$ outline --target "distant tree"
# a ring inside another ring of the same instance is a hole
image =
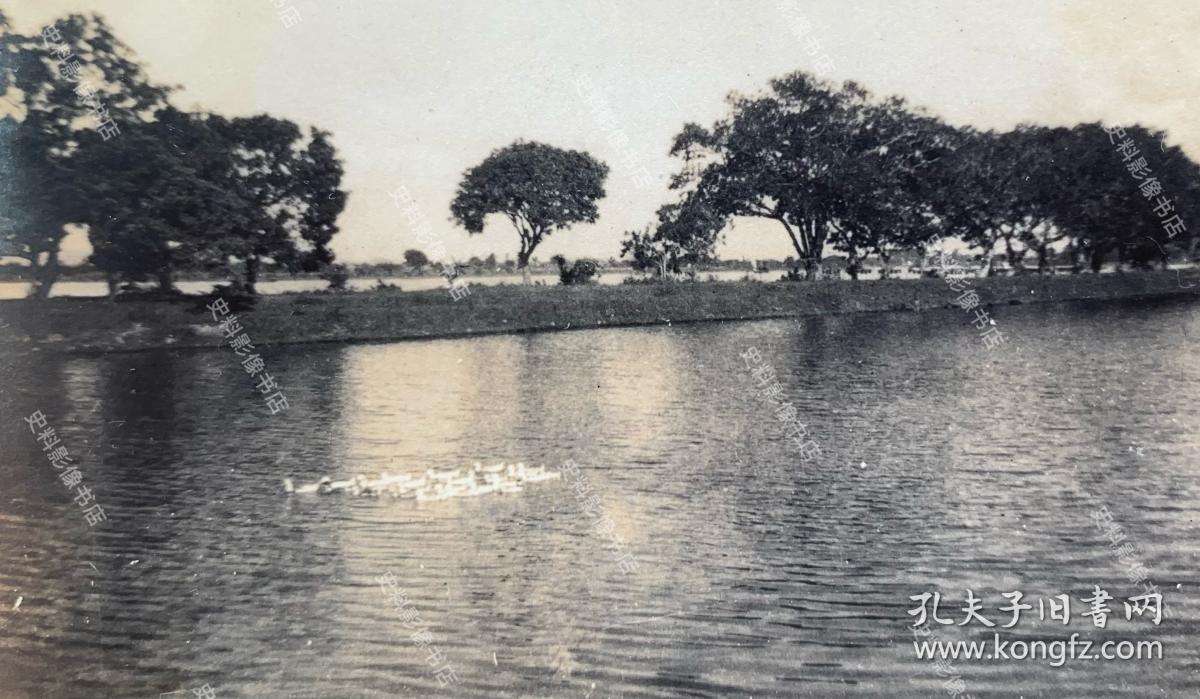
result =
[[[606,195],[603,187],[609,168],[586,153],[566,150],[535,142],[518,142],[491,154],[479,165],[466,172],[451,205],[452,217],[471,234],[482,234],[487,216],[497,213],[506,216],[518,232],[520,243],[516,265],[522,272],[525,283],[529,283],[529,264],[533,251],[552,232],[581,222],[594,223],[598,217],[597,202]]]
[[[467,266],[477,269],[483,266],[483,260],[476,256],[471,256],[467,262]]]
[[[419,273],[422,269],[430,263],[430,261],[425,253],[416,249],[408,249],[403,254],[404,258],[407,265]]]
[[[484,260],[484,264],[489,271],[495,270],[497,263],[496,257],[494,253],[487,256]]]
[[[339,291],[346,291],[350,276],[349,272],[345,265],[341,264],[328,264],[321,272],[321,278],[328,282],[330,290]]]

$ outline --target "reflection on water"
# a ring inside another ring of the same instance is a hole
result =
[[[965,587],[996,606],[1010,589],[1032,597],[1104,586],[1124,597],[1136,590],[1093,523],[1084,491],[1109,506],[1166,595],[1171,617],[1143,637],[1164,642],[1164,660],[1151,664],[955,663],[975,695],[1078,696],[1176,695],[1197,685],[1197,451],[1200,315],[1190,304],[1020,307],[997,311],[1009,343],[989,353],[961,313],[870,315],[352,346],[278,349],[267,358],[290,399],[290,411],[273,417],[233,357],[221,352],[144,353],[101,357],[24,357],[0,367],[0,641],[0,696],[150,696],[210,684],[221,697],[429,696],[445,692],[375,579],[393,571],[459,676],[452,693],[464,696],[934,696],[944,691],[928,660],[916,661],[905,625],[908,596],[937,587],[960,602]],[[460,466],[479,460],[558,464],[576,459],[640,566],[623,573],[564,481],[514,495],[429,502],[283,496],[280,479]],[[89,530],[20,418],[38,408],[49,415],[111,520]],[[738,355],[752,344],[762,350],[825,452],[817,462],[803,462],[753,387]],[[984,638],[974,626],[946,638]]]

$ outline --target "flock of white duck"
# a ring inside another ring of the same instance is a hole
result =
[[[377,497],[381,495],[390,495],[396,498],[415,498],[419,503],[461,497],[471,497],[497,493],[514,493],[523,491],[524,484],[559,479],[562,473],[555,471],[547,471],[544,466],[528,467],[522,462],[511,464],[500,463],[488,466],[476,461],[472,469],[435,470],[430,468],[422,475],[391,475],[383,472],[379,478],[372,480],[360,474],[346,480],[335,481],[326,475],[316,483],[297,486],[290,478],[283,479],[285,491],[290,494],[328,494],[345,491],[351,495]]]

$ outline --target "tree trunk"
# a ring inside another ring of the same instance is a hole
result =
[[[517,261],[517,265],[522,274],[522,284],[527,285],[531,284],[530,272],[528,266],[530,252],[523,252],[518,252]]]
[[[115,275],[112,271],[105,271],[105,278],[107,289],[107,298],[111,300],[116,297],[118,288],[118,281]]]
[[[847,256],[846,271],[851,280],[858,280],[862,265],[862,261],[855,248],[851,247],[847,252]]]
[[[808,240],[809,255],[806,260],[806,281],[812,281],[819,278],[820,269],[823,262],[823,251],[826,238],[828,234],[826,222],[814,220],[811,224],[811,235]]]
[[[257,295],[256,287],[260,265],[260,259],[255,255],[251,255],[246,259],[245,266],[245,292],[251,295]]]
[[[804,259],[805,273],[805,281],[813,281],[817,279],[819,275],[819,259],[814,256],[809,256]]]
[[[993,250],[990,246],[984,254],[980,270],[986,278],[994,276],[995,271],[993,261],[994,263],[994,254]]]
[[[1038,263],[1037,270],[1039,275],[1046,275],[1049,268],[1048,245],[1043,243],[1037,247],[1037,257]]]
[[[1025,272],[1023,265],[1024,252],[1019,255],[1014,250],[1010,239],[1005,239],[1006,256],[1010,269],[1010,274],[1014,276],[1022,274]]]
[[[929,270],[930,254],[932,251],[929,246],[922,249],[922,254],[920,259],[919,278],[925,278]]]
[[[53,285],[57,279],[60,271],[57,248],[47,253],[46,262],[39,265],[38,261],[39,255],[33,260],[34,274],[34,284],[31,294],[34,299],[45,299],[49,297]]]
[[[1100,247],[1093,247],[1090,253],[1090,257],[1089,261],[1091,271],[1095,274],[1099,274],[1103,265],[1106,254],[1104,249]]]
[[[173,280],[173,271],[170,266],[165,266],[156,271],[156,276],[160,291],[165,292],[175,292]]]
[[[1081,260],[1083,252],[1075,241],[1071,240],[1068,244],[1069,256],[1071,263],[1071,268],[1072,274],[1078,274],[1082,272],[1083,264],[1082,266]]]

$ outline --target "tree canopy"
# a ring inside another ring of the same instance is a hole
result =
[[[707,262],[714,258],[714,250],[725,222],[700,196],[692,195],[679,202],[661,206],[657,213],[657,222],[653,230],[627,232],[627,237],[622,246],[621,255],[629,258],[634,269],[640,271],[651,271],[661,278],[680,273],[683,265]]]
[[[1195,232],[1179,236],[1200,205],[1200,168],[1176,146],[1162,146],[1136,161],[1128,142],[1163,143],[1166,135],[1135,125],[1118,130],[1088,123],[1065,128],[1024,125],[1005,133],[953,127],[898,97],[878,99],[853,82],[834,85],[800,72],[773,80],[761,95],[730,97],[731,115],[706,128],[689,122],[676,137],[670,153],[683,161],[671,187],[704,200],[718,217],[760,217],[779,222],[811,280],[829,246],[846,254],[848,274],[856,278],[866,255],[876,255],[885,265],[895,251],[921,248],[935,236],[957,237],[977,251],[983,269],[991,274],[995,255],[1003,253],[1014,272],[1024,272],[1023,260],[1032,251],[1040,271],[1048,271],[1053,250],[1063,246],[1075,260],[1086,254],[1096,271],[1115,250],[1118,263],[1145,266],[1153,259],[1165,260],[1170,247],[1195,255]],[[649,233],[629,232],[624,249],[639,264],[663,254]],[[699,228],[699,247],[712,237]]]
[[[14,86],[20,101],[14,113],[0,119],[0,142],[11,156],[0,160],[0,255],[23,257],[34,271],[36,295],[47,296],[58,270],[59,249],[68,224],[86,226],[93,251],[89,261],[106,274],[112,290],[118,282],[155,279],[167,290],[179,265],[229,274],[251,292],[264,260],[288,270],[315,270],[333,262],[329,245],[347,198],[340,186],[343,170],[328,133],[314,128],[306,135],[295,123],[267,115],[229,119],[214,114],[181,112],[168,103],[172,88],[151,82],[132,50],[115,38],[100,16],[70,15],[36,36],[18,36],[0,14],[0,87]]]
[[[598,219],[597,202],[605,196],[604,184],[609,167],[584,152],[563,149],[535,142],[518,142],[492,153],[482,163],[466,171],[451,205],[451,213],[455,221],[471,234],[482,234],[488,215],[500,214],[508,218],[518,233],[520,244],[516,263],[528,280],[528,262],[535,248],[555,230],[565,229],[576,223],[592,223]]]
[[[126,45],[116,38],[101,17],[73,14],[49,26],[38,36],[24,36],[13,32],[6,18],[0,18],[0,49],[5,59],[0,65],[0,87],[14,88],[21,100],[0,122],[3,151],[12,154],[1,167],[7,170],[0,196],[0,254],[25,259],[33,269],[35,296],[46,297],[59,272],[59,247],[66,234],[65,226],[78,220],[90,203],[83,197],[82,178],[88,176],[77,167],[81,145],[95,138],[97,127],[109,121],[119,130],[164,107],[171,88],[151,81]],[[104,130],[104,140],[112,138],[112,130]]]

